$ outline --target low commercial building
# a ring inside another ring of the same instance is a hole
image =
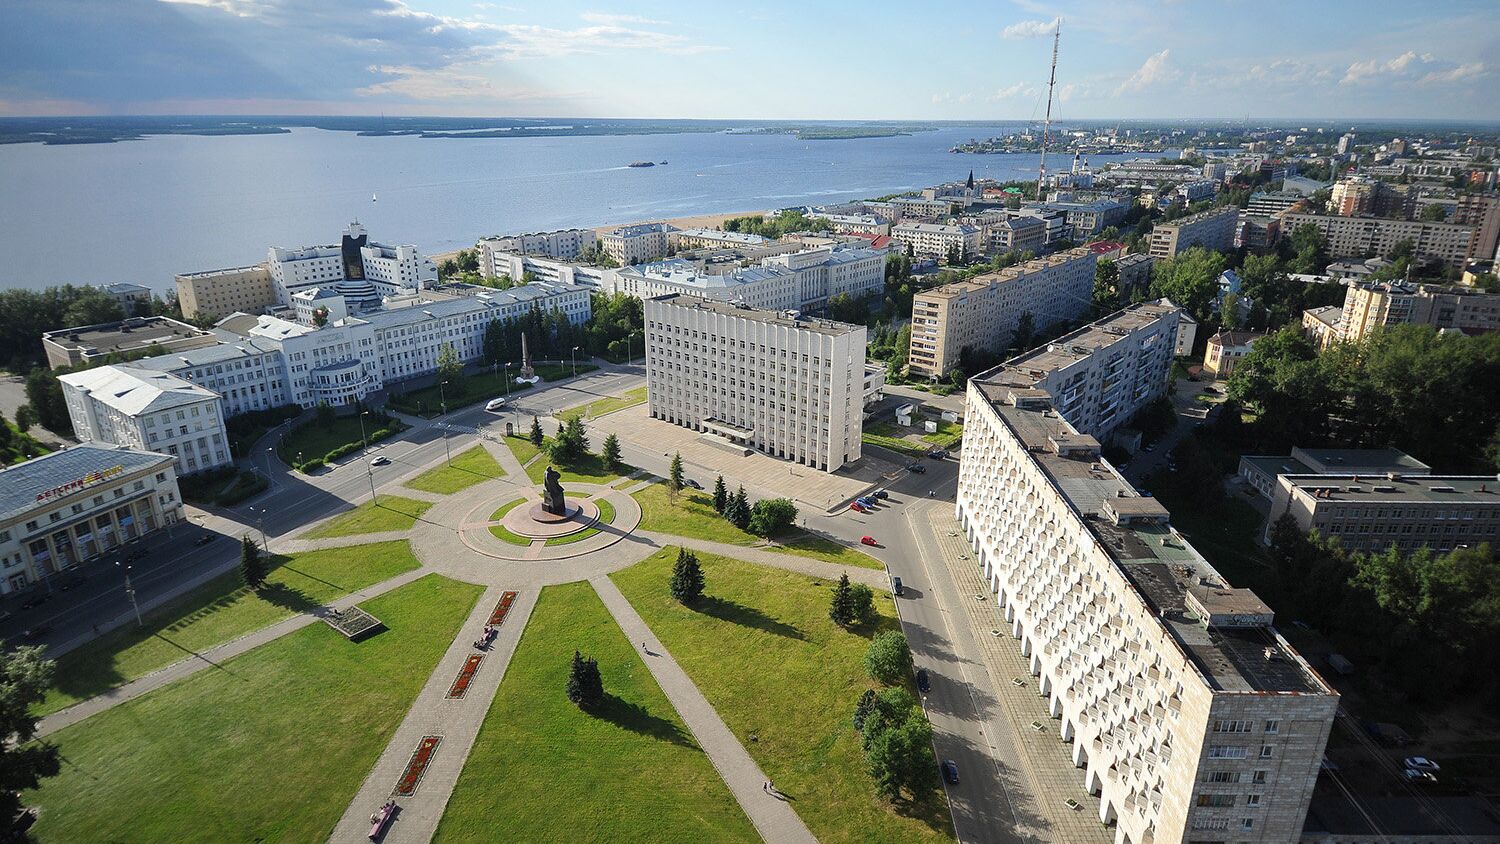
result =
[[[210,332],[167,317],[129,317],[122,321],[50,331],[42,333],[42,344],[50,367],[54,369],[93,363],[113,355],[127,357],[148,354],[178,352],[212,345],[217,341]]]
[[[1042,390],[1054,397],[1054,407],[1080,432],[1103,442],[1141,409],[1167,393],[1182,311],[1166,299],[1133,305],[1013,358],[977,377],[987,389]]]
[[[169,373],[111,364],[59,377],[71,422],[80,441],[104,443],[166,454],[178,459],[182,474],[190,474],[232,463],[219,395]]]
[[[1155,258],[1171,258],[1193,246],[1201,246],[1210,250],[1227,251],[1233,248],[1234,237],[1240,211],[1236,206],[1228,206],[1177,219],[1173,222],[1157,224],[1151,231],[1149,253]]]
[[[652,261],[665,257],[669,251],[668,235],[676,228],[662,222],[624,226],[602,234],[599,239],[600,248],[620,265],[629,265]]]
[[[1399,242],[1409,240],[1414,244],[1416,256],[1438,260],[1451,267],[1461,269],[1470,252],[1475,234],[1474,226],[1460,224],[1296,213],[1287,213],[1282,220],[1282,232],[1291,233],[1304,224],[1316,225],[1327,241],[1329,254],[1336,258],[1352,258],[1389,254]]]
[[[891,229],[891,238],[905,245],[913,257],[943,259],[956,254],[978,257],[984,250],[984,231],[979,227],[966,224],[949,225],[930,223],[900,223]]]
[[[1230,331],[1220,330],[1210,337],[1207,343],[1203,368],[1206,373],[1220,379],[1226,379],[1232,374],[1239,360],[1249,353],[1255,342],[1265,334],[1249,331]]]
[[[87,442],[0,469],[0,594],[12,594],[114,550],[126,543],[185,519],[173,458],[151,451]]]
[[[576,229],[487,237],[481,239],[476,246],[481,252],[490,251],[544,257],[563,260],[577,259],[586,251],[598,245],[598,237],[593,229]],[[498,275],[487,271],[486,275]]]
[[[1451,329],[1472,333],[1500,331],[1500,294],[1487,293],[1470,288],[1388,282],[1369,284],[1354,284],[1348,287],[1338,323],[1338,340],[1356,343],[1382,327],[1401,324],[1427,325],[1440,330]]]
[[[214,319],[236,313],[258,313],[277,304],[276,290],[268,264],[255,265],[175,275],[178,304],[184,316],[189,319]]]
[[[1343,308],[1337,304],[1304,310],[1301,323],[1304,335],[1319,351],[1323,351],[1340,340],[1341,333],[1340,322]]]
[[[1324,537],[1337,537],[1345,548],[1357,551],[1382,551],[1392,546],[1405,553],[1425,547],[1439,551],[1500,541],[1500,482],[1493,476],[1457,476],[1393,474],[1383,475],[1279,474],[1263,541],[1269,544],[1271,527],[1284,515],[1291,515],[1302,531],[1316,530]]]
[[[1085,787],[1100,798],[1099,821],[1115,828],[1115,840],[1130,842],[1223,840],[1282,843],[1299,839],[1339,699],[1275,628],[1273,612],[1252,591],[1231,586],[1170,524],[1170,515],[1157,499],[1140,495],[1101,455],[1098,441],[1073,426],[1048,391],[986,384],[982,378],[969,381],[955,512],[993,598],[990,625],[1017,638],[1046,713],[1040,723],[1068,745]]]
[[[737,445],[830,472],[861,456],[866,331],[865,327],[799,316],[794,313],[747,308],[695,296],[672,295],[645,300],[648,410],[652,418],[667,421]]]
[[[1410,475],[1428,475],[1431,471],[1428,465],[1395,448],[1355,449],[1308,449],[1294,447],[1289,456],[1261,455],[1242,455],[1237,475],[1265,498],[1271,499],[1275,493],[1278,477],[1282,475],[1346,475],[1372,477],[1382,477],[1390,473]]]
[[[909,359],[910,373],[935,378],[945,377],[959,362],[964,347],[990,351],[1003,351],[1010,343],[1023,315],[1029,315],[1036,331],[1044,331],[1061,322],[1076,320],[1091,308],[1091,295],[1097,256],[1085,246],[918,293],[914,298]]]
[[[391,246],[370,240],[363,226],[356,222],[346,227],[339,244],[292,249],[271,247],[267,261],[278,304],[291,306],[294,293],[312,287],[329,287],[337,289],[345,298],[351,313],[379,308],[383,297],[412,293],[437,282],[437,266],[414,246]]]

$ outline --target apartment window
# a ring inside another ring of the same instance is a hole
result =
[[[1236,802],[1236,796],[1231,794],[1200,794],[1197,799],[1197,806],[1202,807],[1232,807]]]
[[[1213,732],[1224,733],[1247,733],[1251,731],[1252,726],[1252,722],[1245,720],[1217,720],[1213,727]]]
[[[1253,772],[1251,783],[1256,784],[1265,784],[1267,781],[1267,776],[1268,772],[1263,770],[1258,770]]]
[[[1263,759],[1273,757],[1274,753],[1274,746],[1270,745],[1262,745],[1261,747],[1259,756]]]
[[[1241,829],[1247,831],[1252,830],[1254,825],[1254,818],[1243,818],[1241,824]]]
[[[1248,794],[1246,797],[1246,805],[1252,807],[1259,807],[1261,799],[1261,794]]]
[[[1271,734],[1275,734],[1279,733],[1279,720],[1266,720],[1264,727],[1264,732]]]
[[[1248,754],[1248,748],[1241,746],[1211,745],[1209,749],[1209,758],[1221,758],[1240,759],[1247,758]]]

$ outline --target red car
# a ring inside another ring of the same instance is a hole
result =
[[[852,502],[849,507],[850,510],[861,513],[868,513],[870,510],[857,502]]]
[[[869,546],[875,546],[878,544],[873,537],[869,536],[863,536],[860,540],[862,544]]]

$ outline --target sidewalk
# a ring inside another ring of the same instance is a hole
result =
[[[710,704],[608,577],[598,576],[589,580],[630,642],[650,642],[651,655],[643,655],[645,664],[762,837],[766,842],[816,842],[815,838],[788,802],[767,793],[762,785],[769,780]]]

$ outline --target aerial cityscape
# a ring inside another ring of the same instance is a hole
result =
[[[867,5],[561,4],[531,9],[467,0],[19,0],[0,26],[0,717],[0,842],[942,842],[1110,844],[1500,844],[1500,16],[1493,3],[1184,4],[1153,0]],[[878,57],[885,73],[850,75],[854,57]]]

